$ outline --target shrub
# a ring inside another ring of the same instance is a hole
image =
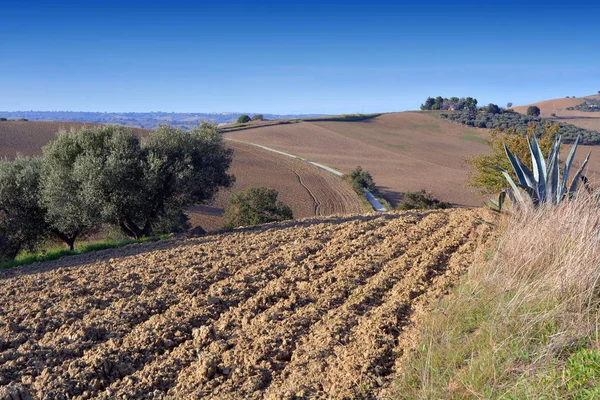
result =
[[[249,116],[247,115],[240,115],[242,116],[238,117],[237,122],[238,124],[250,122],[251,120]]]
[[[498,166],[510,171],[511,167],[510,161],[507,159],[503,144],[505,144],[516,154],[522,159],[528,159],[530,156],[529,146],[527,140],[527,136],[520,133],[513,128],[507,129],[496,129],[492,131],[490,137],[487,142],[491,149],[491,154],[485,154],[465,159],[465,162],[474,169],[469,172],[468,185],[479,189],[481,194],[489,194],[498,193],[506,187],[506,179],[491,167]],[[550,150],[558,131],[558,125],[544,125],[544,130],[538,141],[542,150],[546,153]],[[512,170],[509,175],[514,179],[518,179]],[[533,135],[534,127],[529,127],[529,135]]]
[[[26,122],[29,120],[26,118],[19,118],[18,121]]]
[[[7,118],[3,117],[0,117],[0,121],[7,121]]]
[[[264,118],[262,114],[256,114],[254,115],[253,115],[251,119],[253,120],[251,121],[260,121],[264,120]]]
[[[365,189],[373,192],[377,190],[375,190],[375,184],[373,179],[369,171],[363,170],[361,166],[357,166],[348,176],[351,184],[356,193],[363,196]]]
[[[292,210],[281,202],[277,200],[278,194],[276,190],[263,187],[252,187],[234,194],[230,197],[228,206],[225,212],[225,227],[230,228],[241,226],[250,226],[264,223],[288,220],[293,218]]]
[[[431,194],[426,192],[425,190],[414,192],[408,192],[404,193],[401,201],[396,208],[400,210],[425,209],[445,209],[451,207],[451,203],[442,202],[437,199],[433,198]]]
[[[17,158],[16,160],[0,162],[0,259],[14,259],[20,250],[32,250],[44,237],[47,231],[45,220],[45,210],[41,207],[39,199],[39,183],[42,164],[39,158]]]
[[[527,110],[526,114],[530,116],[537,117],[539,116],[541,112],[538,106],[529,106],[527,109]]]

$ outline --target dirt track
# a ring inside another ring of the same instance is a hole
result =
[[[476,221],[481,210],[452,210],[436,212],[338,217],[298,221],[194,239],[166,241],[89,254],[0,273],[0,384],[43,398],[161,398],[188,399],[205,397],[222,399],[265,398],[270,399],[322,397],[359,398],[375,396],[392,381],[403,347],[402,331],[416,314],[445,291],[470,262],[477,244],[487,235],[488,227]]]

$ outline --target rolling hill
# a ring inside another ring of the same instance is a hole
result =
[[[361,121],[306,121],[292,124],[269,126],[226,132],[225,137],[264,145],[309,159],[348,173],[358,165],[371,172],[378,187],[386,199],[395,204],[401,199],[403,192],[425,189],[441,200],[468,206],[482,205],[483,200],[475,191],[464,187],[467,176],[466,167],[463,163],[464,158],[489,151],[484,141],[487,130],[465,127],[427,114],[415,112],[385,114]]]
[[[600,131],[600,112],[588,112],[573,110],[568,110],[567,108],[578,106],[584,102],[586,98],[600,100],[600,94],[575,98],[565,98],[561,99],[547,100],[523,106],[513,107],[514,110],[524,114],[529,106],[533,105],[539,107],[541,112],[541,116],[559,122],[564,122],[590,130]],[[552,116],[553,113],[557,116]]]

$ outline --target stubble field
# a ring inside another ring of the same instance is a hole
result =
[[[394,379],[403,350],[411,345],[406,329],[450,286],[472,261],[478,245],[487,238],[490,229],[477,221],[484,210],[450,210],[421,213],[390,213],[367,216],[334,217],[276,224],[195,239],[162,241],[73,257],[62,260],[0,272],[0,387],[0,394],[20,393],[43,399],[192,398],[236,399],[245,398],[285,399],[322,397],[341,398],[364,398],[382,394]]]

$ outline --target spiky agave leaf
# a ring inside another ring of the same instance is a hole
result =
[[[589,152],[587,156],[575,175],[569,189],[568,195],[571,196],[577,189],[577,187],[582,176],[583,171],[589,160],[589,158],[591,154],[591,152]]]
[[[539,201],[544,202],[546,198],[546,164],[540,147],[535,136],[534,135],[531,141],[528,137],[528,143],[532,159],[532,164],[534,177],[537,183],[536,191],[538,192]]]
[[[505,177],[509,183],[514,193],[514,198],[520,203],[524,205],[525,201],[522,196],[517,186],[510,175],[509,174],[504,168],[497,166],[493,166],[492,168],[496,169],[502,172],[502,173]],[[513,195],[512,197],[511,195],[511,201],[512,199]]]
[[[580,139],[580,135],[578,135],[575,141],[567,158],[564,169],[562,183],[560,187],[560,192],[558,196],[560,202],[566,194],[567,183],[570,170],[577,148]]]
[[[558,204],[558,200],[556,196],[559,191],[560,180],[559,163],[559,154],[561,142],[561,138],[557,137],[550,152],[549,152],[546,176],[547,177],[546,186],[546,191],[547,201],[551,202],[554,204]]]

